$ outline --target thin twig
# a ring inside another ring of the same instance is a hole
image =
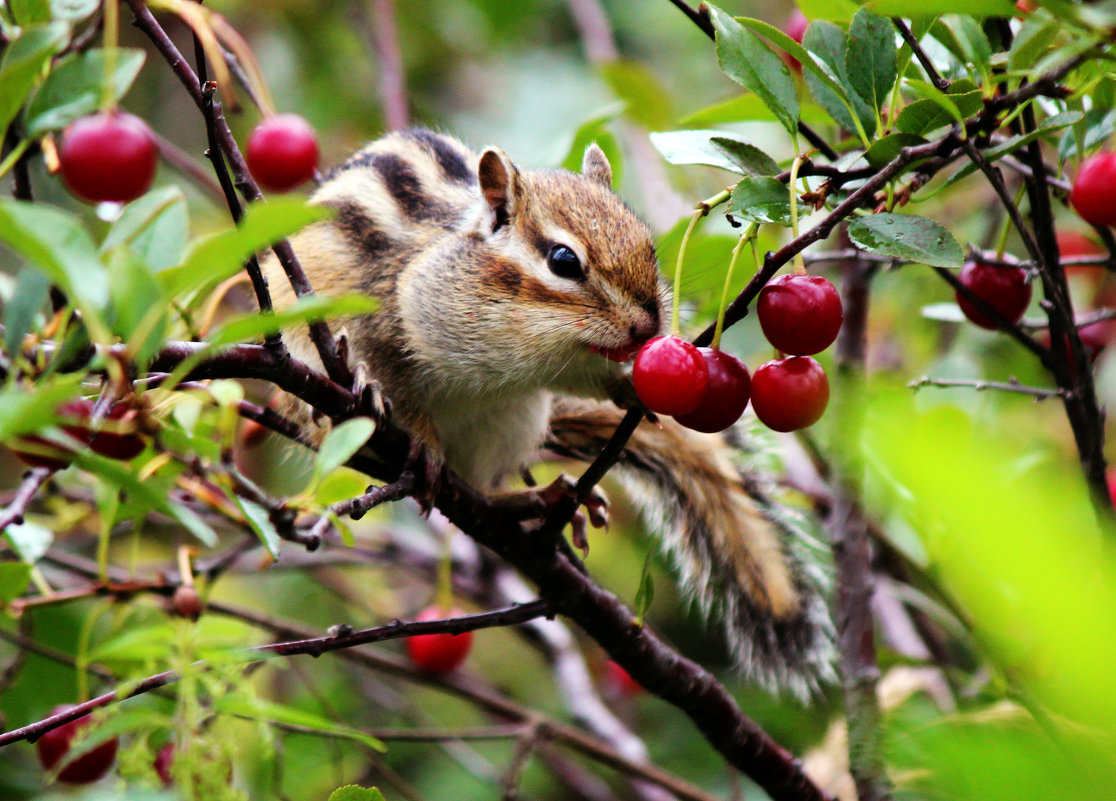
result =
[[[0,533],[9,525],[23,523],[23,517],[35,495],[51,476],[54,471],[44,467],[36,467],[28,471],[25,475],[23,481],[9,505],[0,512]]]
[[[924,376],[918,379],[908,382],[907,387],[914,389],[925,387],[955,388],[960,387],[970,388],[978,391],[982,391],[990,389],[1028,395],[1040,401],[1055,397],[1064,396],[1066,390],[1059,388],[1043,388],[1024,385],[1013,377],[1006,382],[991,381],[980,379],[943,379]]]

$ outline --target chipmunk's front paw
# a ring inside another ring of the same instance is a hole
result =
[[[546,487],[528,489],[500,496],[495,502],[515,512],[522,519],[544,519],[562,499],[577,497],[576,480],[564,472]],[[572,544],[584,553],[588,552],[588,527],[607,529],[610,525],[609,504],[607,495],[595,485],[571,517]]]

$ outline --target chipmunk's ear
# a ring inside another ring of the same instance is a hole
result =
[[[491,214],[491,231],[495,232],[505,225],[516,212],[518,189],[518,170],[501,149],[492,147],[485,150],[481,155],[478,168],[478,178],[480,187]]]
[[[584,153],[581,172],[586,177],[602,185],[607,188],[611,188],[612,180],[612,169],[607,157],[601,148],[594,142],[587,147]]]

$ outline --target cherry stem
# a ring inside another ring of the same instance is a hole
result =
[[[114,81],[118,44],[118,28],[119,12],[117,0],[105,0],[103,13],[104,19],[103,45],[104,53],[103,66],[104,70],[101,103],[101,109],[105,112],[110,112],[115,103]]]
[[[679,313],[680,305],[680,292],[683,261],[690,237],[698,222],[701,218],[708,215],[712,209],[727,201],[731,198],[731,188],[725,189],[713,196],[698,203],[680,244],[676,265],[673,290],[671,324],[671,335],[678,337],[680,333]]]
[[[732,278],[737,261],[745,243],[752,241],[754,248],[754,241],[758,228],[758,224],[753,222],[748,224],[732,251],[728,268],[726,274],[724,285],[714,332],[710,347],[715,350],[719,349]]]
[[[435,603],[440,612],[448,615],[453,606],[452,579],[452,546],[451,542],[452,532],[448,530],[443,535],[443,552],[437,563],[436,590]]]
[[[684,257],[690,237],[698,222],[708,213],[709,207],[702,203],[695,211],[688,225],[681,241],[677,258],[673,290],[671,321],[671,335],[676,337],[680,335],[680,324],[679,320],[681,279]]]
[[[798,214],[797,182],[799,169],[805,158],[802,154],[798,154],[792,163],[788,182],[792,237],[796,241],[799,235]],[[805,263],[800,251],[794,255],[794,274],[807,274]]]
[[[996,261],[1002,260],[1004,252],[1006,248],[1006,242],[1012,226],[1011,214],[1007,214],[1003,219],[997,242],[996,253]],[[1014,199],[1016,207],[1019,206],[1026,191],[1026,183],[1022,181]]]

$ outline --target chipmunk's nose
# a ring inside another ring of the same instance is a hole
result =
[[[657,298],[642,305],[641,313],[637,314],[636,319],[629,328],[629,335],[635,341],[641,343],[646,341],[657,335],[660,331],[661,325],[661,316],[659,304]]]

